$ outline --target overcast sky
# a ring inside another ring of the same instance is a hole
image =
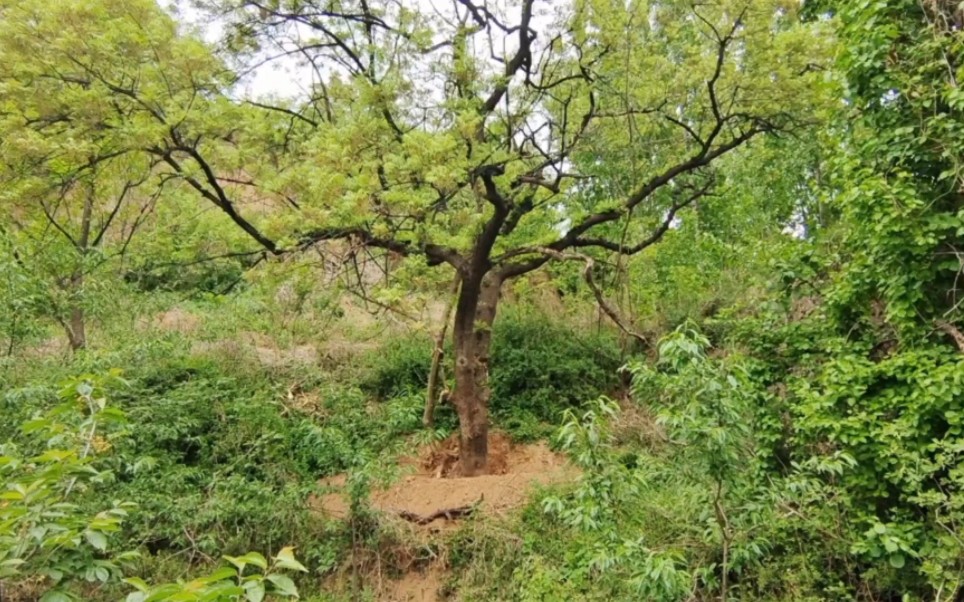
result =
[[[311,81],[312,72],[308,67],[301,65],[292,57],[283,57],[256,68],[243,78],[240,92],[247,97],[256,97],[273,96],[289,98],[307,94]],[[182,23],[189,27],[199,29],[205,40],[213,44],[218,42],[223,32],[223,25],[196,10],[185,0],[161,0],[161,4]]]
[[[312,69],[292,56],[288,56],[272,60],[256,68],[244,77],[239,92],[246,97],[273,96],[289,98],[309,95],[314,73]],[[157,0],[164,6],[184,25],[197,29],[206,40],[213,44],[219,42],[223,32],[223,24],[192,7],[190,0]],[[457,21],[455,3],[432,0],[409,0],[408,5],[416,7],[425,13],[440,18],[448,25],[439,31],[442,36],[452,36],[451,25]],[[559,3],[539,3],[533,12],[531,25],[534,30],[543,34],[562,8]],[[517,34],[513,33],[494,39],[495,50],[504,56],[510,56],[517,46]],[[489,63],[488,67],[497,71],[503,69],[500,65],[491,63],[489,59],[491,50],[480,36],[479,45],[472,44],[469,52],[474,52],[481,63]],[[313,38],[313,32],[296,30],[292,34],[299,37]],[[427,88],[423,92],[429,94],[439,82],[421,81]],[[508,7],[503,2],[495,2],[490,9],[497,12]],[[508,18],[510,22],[517,16],[518,8],[507,9],[512,13]],[[537,54],[539,41],[532,49]]]

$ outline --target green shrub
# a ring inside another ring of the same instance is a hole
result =
[[[155,266],[147,262],[124,273],[124,280],[141,291],[151,293],[159,291],[177,291],[199,295],[203,293],[223,293],[241,283],[243,285],[244,270],[250,267],[240,260],[230,260],[226,261],[204,261],[193,263],[186,261],[184,266],[175,262]]]
[[[562,411],[604,394],[612,393],[617,385],[617,371],[620,364],[619,349],[613,337],[604,332],[576,331],[552,317],[523,308],[506,307],[495,324],[493,335],[491,384],[492,388],[491,410],[498,421],[511,431],[530,438],[545,433],[533,432],[533,422],[558,424]]]
[[[284,416],[271,382],[236,375],[210,360],[177,357],[141,369],[130,390],[118,397],[137,431],[118,447],[120,462],[111,494],[137,501],[144,510],[131,520],[127,531],[133,544],[145,544],[151,551],[184,550],[201,557],[284,544],[310,545],[321,524],[303,504],[313,487],[314,476],[296,435],[307,419],[299,415]]]
[[[602,393],[610,393],[617,385],[617,370],[620,364],[619,350],[614,338],[607,333],[575,331],[551,317],[523,308],[507,306],[496,321],[493,330],[490,382],[492,393],[490,408],[498,424],[522,439],[533,439],[548,434],[547,424],[557,424],[563,409],[576,406]],[[391,339],[382,347],[369,355],[365,363],[367,370],[360,383],[362,391],[381,399],[410,395],[424,395],[431,361],[431,343],[427,336],[407,335]],[[449,344],[445,355],[449,362],[446,372],[451,377],[451,348]]]
[[[402,395],[415,391],[424,391],[427,385],[432,353],[432,342],[427,335],[407,334],[391,338],[375,351],[368,354],[364,362],[365,370],[360,379],[360,387],[366,393],[380,399],[387,399],[397,395]]]

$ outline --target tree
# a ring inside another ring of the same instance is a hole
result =
[[[537,269],[570,248],[632,255],[656,243],[683,210],[711,192],[718,177],[715,161],[761,135],[801,128],[813,87],[820,85],[813,67],[822,52],[813,28],[797,23],[792,5],[765,1],[698,4],[679,2],[617,4],[577,1],[550,11],[529,0],[517,3],[479,4],[464,0],[431,10],[412,4],[367,1],[338,3],[245,0],[212,4],[234,23],[226,42],[241,56],[299,55],[315,74],[308,98],[294,103],[248,102],[270,114],[277,124],[261,134],[263,162],[246,167],[262,187],[290,201],[293,211],[271,215],[263,227],[287,234],[281,243],[248,222],[235,220],[272,254],[305,248],[321,241],[340,239],[454,268],[461,281],[453,327],[456,385],[452,398],[460,420],[460,465],[465,476],[486,471],[489,344],[503,282]]]
[[[159,197],[175,189],[185,167],[173,159],[168,149],[183,126],[194,110],[209,110],[201,95],[221,83],[217,74],[224,71],[202,43],[177,35],[176,25],[153,1],[64,2],[52,8],[43,2],[0,1],[0,134],[5,142],[0,149],[0,231],[10,244],[8,261],[44,283],[44,311],[62,325],[74,351],[87,346],[87,314],[94,304],[90,277],[112,259],[124,256],[135,233],[148,224]]]

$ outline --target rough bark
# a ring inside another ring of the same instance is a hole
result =
[[[459,416],[460,438],[460,471],[463,476],[473,476],[484,474],[487,469],[488,405],[490,396],[489,379],[489,354],[491,339],[491,328],[495,318],[502,282],[496,275],[490,273],[481,277],[475,274],[463,275],[462,288],[457,301],[453,333],[455,361],[455,390],[451,398]]]
[[[70,345],[72,351],[78,351],[86,348],[87,342],[84,309],[78,305],[75,305],[71,308],[68,332],[68,337]]]
[[[87,342],[85,312],[82,303],[84,280],[84,259],[90,250],[90,243],[93,211],[95,199],[95,190],[92,183],[88,188],[81,220],[79,236],[77,240],[76,246],[80,261],[80,264],[69,280],[70,312],[69,321],[66,327],[70,346],[72,351],[78,351],[86,348]]]

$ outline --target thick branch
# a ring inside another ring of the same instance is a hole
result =
[[[377,237],[367,230],[360,227],[353,228],[329,228],[313,230],[301,236],[297,250],[303,250],[318,242],[329,240],[352,239],[365,246],[384,249],[404,255],[423,254],[427,257],[431,265],[446,263],[458,268],[462,265],[461,257],[456,250],[451,248],[429,243],[419,245],[388,238]]]
[[[183,167],[173,156],[173,150],[163,151],[153,150],[160,155],[163,161],[173,168],[187,183],[204,197],[221,209],[232,221],[268,251],[275,255],[282,252],[278,247],[275,242],[263,234],[251,223],[238,213],[233,203],[227,196],[210,166],[196,150],[192,148],[183,147],[178,149],[184,151],[196,161],[201,168],[209,185],[210,189],[185,171]]]

